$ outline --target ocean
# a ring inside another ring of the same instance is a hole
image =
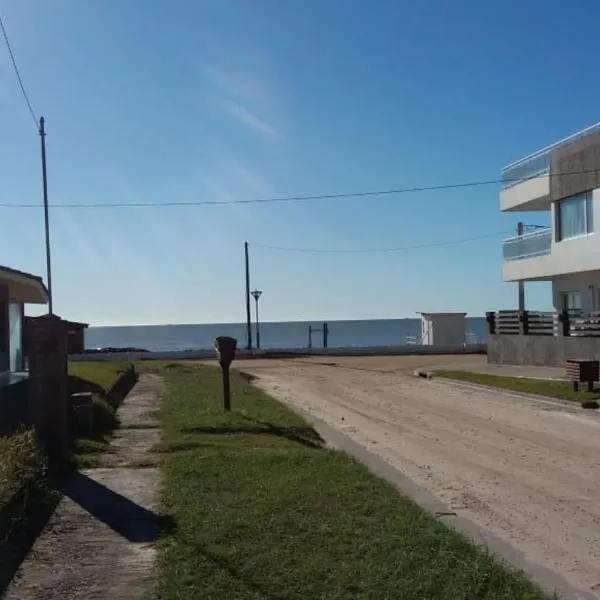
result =
[[[86,348],[115,347],[132,347],[141,348],[151,351],[176,351],[213,348],[215,338],[219,336],[230,336],[236,338],[240,347],[246,347],[246,326],[243,322],[231,324],[191,324],[173,325],[89,327],[85,335]],[[419,319],[328,321],[329,334],[328,339],[328,347],[365,347],[405,345],[407,336],[420,336],[421,323]],[[260,322],[260,334],[261,348],[308,348],[309,325],[321,329],[323,322]],[[468,317],[466,329],[470,342],[484,342],[487,338],[485,317]],[[322,333],[313,332],[313,347],[322,347]],[[256,328],[252,325],[253,345],[256,345]]]

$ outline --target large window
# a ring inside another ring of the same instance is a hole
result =
[[[557,241],[587,234],[593,232],[592,194],[588,192],[584,194],[578,195],[558,202],[556,208],[557,230]]]
[[[10,360],[10,371],[19,371],[23,369],[22,360],[22,305],[19,303],[9,303],[9,338]]]

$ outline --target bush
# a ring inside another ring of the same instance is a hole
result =
[[[46,471],[45,461],[39,447],[35,434],[33,430],[24,430],[13,435],[6,437],[0,437],[0,507],[6,504],[16,492],[20,490],[22,486],[30,483],[40,481],[45,477]]]
[[[598,409],[600,405],[599,404],[596,400],[585,400],[581,402],[581,404],[582,408],[587,409]]]

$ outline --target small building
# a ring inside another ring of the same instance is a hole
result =
[[[68,354],[80,354],[84,352],[85,348],[85,330],[89,327],[87,323],[62,320],[67,330],[67,344]],[[24,356],[28,356],[29,327],[33,317],[25,317],[24,324]]]
[[[24,371],[24,307],[25,303],[40,304],[48,304],[48,292],[41,278],[34,275],[0,265],[0,380],[6,384],[19,378],[13,375]]]
[[[85,348],[85,330],[90,326],[86,323],[79,322],[65,321],[68,335],[68,354],[80,354],[84,352]]]
[[[433,313],[421,312],[421,345],[433,345],[443,347],[454,347],[463,346],[466,341],[466,312],[437,312]]]

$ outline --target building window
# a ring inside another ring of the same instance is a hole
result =
[[[19,371],[23,369],[22,358],[22,305],[19,303],[9,303],[9,331],[10,371]]]
[[[562,292],[562,308],[571,312],[577,312],[582,310],[582,296],[581,292],[577,291],[571,292]]]
[[[592,193],[585,193],[558,202],[556,207],[557,221],[557,241],[588,234],[593,231]]]

